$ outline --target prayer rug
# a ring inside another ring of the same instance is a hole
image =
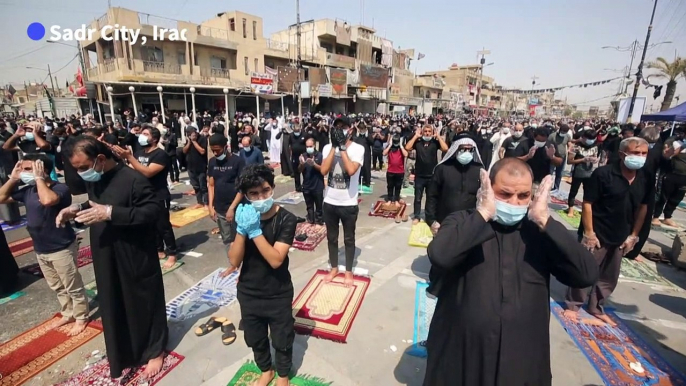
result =
[[[18,291],[5,297],[0,298],[0,305],[7,303],[22,296],[26,295],[26,293],[21,291]]]
[[[551,203],[558,205],[563,205],[566,207],[568,206],[568,202],[566,196],[565,198],[552,196],[550,198]],[[582,201],[575,199],[575,206],[581,207],[582,205]]]
[[[275,176],[275,183],[280,184],[284,184],[289,182],[293,180],[293,178],[289,176],[279,175],[277,176]]]
[[[209,212],[204,207],[198,208],[194,208],[190,207],[179,211],[170,213],[170,221],[173,227],[182,227],[196,221],[208,216]]]
[[[630,259],[623,258],[622,260],[619,277],[621,281],[636,282],[651,285],[667,287],[671,289],[678,289],[675,285],[665,279],[651,267],[645,263]]]
[[[355,275],[352,287],[345,287],[344,282],[344,274],[339,274],[331,283],[325,283],[324,280],[329,271],[319,269],[294,301],[293,306],[293,315],[295,319],[295,330],[299,333],[342,343],[346,343],[347,337],[372,279]]]
[[[299,192],[294,191],[285,194],[282,196],[276,199],[275,200],[276,203],[282,204],[297,205],[303,202],[304,202],[304,198],[303,194]]]
[[[10,250],[15,258],[30,252],[34,250],[33,243],[31,236],[26,238],[22,239],[9,243]]]
[[[83,332],[73,337],[68,336],[68,332],[72,327],[71,323],[56,329],[50,328],[55,319],[61,318],[60,313],[56,315],[39,325],[25,332],[0,346],[0,373],[2,377],[0,381],[1,386],[20,385],[90,340],[102,332],[102,325],[96,321],[91,321]]]
[[[373,194],[373,186],[370,185],[369,187],[362,185],[360,185],[359,188],[359,194],[368,195]]]
[[[556,210],[556,211],[560,218],[569,224],[575,229],[578,229],[580,225],[581,219],[581,213],[575,210],[574,213],[574,217],[569,217],[567,213],[567,210]]]
[[[429,226],[424,222],[420,222],[417,224],[412,226],[409,238],[408,245],[416,247],[426,248],[433,239],[433,235]]]
[[[143,375],[144,367],[142,366],[128,372],[120,378],[116,379],[110,378],[110,369],[107,357],[101,360],[64,382],[56,384],[56,386],[86,386],[90,385],[95,386],[150,386],[154,385],[158,382],[173,369],[180,364],[184,357],[174,352],[170,352],[165,356],[161,371],[151,380],[144,378]]]
[[[400,194],[401,198],[409,197],[413,197],[415,196],[414,187],[409,187],[405,188],[402,188]]]
[[[249,361],[243,364],[228,384],[227,386],[252,386],[255,381],[259,379],[261,375],[261,371],[253,361]],[[304,374],[305,375],[292,376],[289,381],[289,386],[328,386],[332,384],[332,382],[327,382],[320,378]],[[268,386],[274,386],[277,380],[273,380]]]
[[[6,232],[18,229],[27,225],[27,221],[25,216],[22,216],[20,221],[12,225],[8,224],[9,223],[3,222],[1,225],[2,231]]]
[[[324,225],[310,224],[305,222],[297,224],[296,232],[295,233],[296,237],[301,234],[307,234],[307,239],[303,241],[299,241],[294,239],[292,246],[297,249],[305,251],[313,251],[326,237],[326,226]]]
[[[432,318],[436,307],[437,299],[426,292],[429,284],[418,280],[416,288],[415,300],[414,319],[414,323],[413,344],[407,352],[410,355],[423,358],[427,356],[426,343]]]
[[[240,272],[236,271],[223,278],[219,275],[226,269],[222,268],[218,269],[170,301],[166,306],[166,311],[168,318],[181,321],[202,313],[209,310],[215,310],[220,307],[229,305],[236,300],[236,289],[239,273]]]
[[[184,262],[182,261],[177,260],[177,261],[172,267],[168,268],[164,268],[163,266],[166,262],[167,260],[166,258],[160,260],[160,264],[162,272],[163,276],[164,275],[175,270],[184,264]]]
[[[92,263],[92,254],[90,245],[88,245],[83,247],[79,248],[77,259],[77,267],[80,268],[87,265]],[[39,277],[44,277],[42,272],[38,263],[35,263],[30,265],[23,268],[22,269],[23,272]]]
[[[574,322],[563,316],[563,306],[551,300],[551,311],[562,325],[591,363],[607,385],[624,385],[628,386],[657,385],[686,385],[686,377],[671,366],[661,357],[643,340],[636,334],[612,311],[605,309],[606,313],[618,326],[613,328],[582,310],[578,314],[578,321]]]
[[[378,200],[369,213],[370,216],[389,218],[395,218],[397,215],[402,217],[405,213],[407,205],[404,203],[397,207],[389,203],[380,200]]]

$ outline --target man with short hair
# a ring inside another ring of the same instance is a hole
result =
[[[194,208],[199,208],[203,206],[208,206],[207,195],[207,137],[201,135],[192,127],[187,127],[188,133],[186,139],[186,143],[183,148],[183,152],[186,156],[186,163],[190,182],[195,192],[196,196],[197,204]]]
[[[514,157],[524,161],[528,160],[529,145],[528,140],[524,135],[524,128],[522,124],[516,123],[513,129],[511,137],[506,138],[499,150],[499,159]]]
[[[557,147],[548,140],[548,130],[542,127],[539,127],[533,130],[534,145],[530,148],[526,161],[532,169],[534,177],[534,190],[542,181],[545,176],[550,175],[551,165],[557,166],[562,164],[563,160],[561,154],[559,154]]]
[[[311,224],[323,224],[323,212],[322,212],[324,188],[324,179],[321,173],[321,166],[323,159],[322,154],[317,151],[315,147],[315,139],[311,137],[306,140],[306,152],[300,156],[298,172],[303,174],[302,190],[306,205],[307,211],[307,221]]]
[[[562,124],[557,132],[550,134],[547,140],[556,147],[556,153],[560,155],[562,162],[558,165],[552,164],[549,173],[554,174],[555,178],[553,189],[553,191],[557,191],[559,188],[566,161],[570,138],[568,134],[569,128],[566,124]],[[550,126],[546,127],[551,127],[552,123],[547,122]]]
[[[533,197],[533,173],[525,162],[513,157],[501,160],[493,166],[489,175],[484,168],[480,172],[481,185],[477,197],[476,209],[456,211],[447,216],[427,250],[432,267],[432,292],[439,300],[432,320],[426,345],[428,355],[424,386],[519,385],[551,385],[549,330],[550,310],[550,276],[567,285],[588,286],[597,279],[597,267],[591,254],[573,238],[564,226],[550,217],[548,210],[549,193],[554,179],[549,176],[543,181],[537,195]]]
[[[29,153],[15,166],[8,181],[0,189],[0,203],[23,202],[26,208],[27,228],[32,240],[38,263],[49,287],[56,293],[61,307],[60,312],[62,316],[51,327],[56,328],[75,322],[68,334],[74,336],[84,331],[89,319],[89,307],[82,279],[77,267],[78,245],[74,231],[68,224],[62,228],[57,228],[55,221],[60,211],[71,205],[72,198],[67,186],[51,179],[46,171],[52,169],[52,162],[46,155],[38,153]],[[27,185],[19,189],[20,181]]]

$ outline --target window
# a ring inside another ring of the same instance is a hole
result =
[[[253,40],[257,40],[257,23],[256,21],[252,21],[252,28]]]
[[[155,47],[141,47],[142,59],[143,61],[154,62],[163,62],[164,60],[163,50],[159,48]]]
[[[231,31],[235,31],[235,20],[234,18],[230,18],[229,21],[229,27]]]
[[[333,49],[331,44],[327,43],[320,43],[320,46],[325,49],[327,53],[332,53]]]
[[[210,59],[210,67],[214,69],[226,69],[227,62],[225,58],[215,57],[217,56],[212,56]]]
[[[258,72],[259,62],[258,58],[255,58],[254,61],[254,71]]]
[[[181,65],[185,65],[186,63],[186,55],[185,51],[181,50],[177,52],[177,56],[178,64]]]
[[[244,17],[242,20],[242,26],[243,38],[247,38],[247,29],[246,31],[247,25],[247,21]]]
[[[249,75],[249,74],[248,57],[244,57],[244,63],[245,75]]]
[[[335,53],[339,55],[345,55],[344,47],[342,46],[337,45],[336,47],[336,51]]]

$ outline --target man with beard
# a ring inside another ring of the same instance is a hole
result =
[[[89,199],[88,203],[73,205],[62,210],[57,217],[56,223],[59,227],[72,219],[89,226],[95,276],[98,287],[98,297],[111,378],[119,378],[125,369],[145,365],[144,376],[150,379],[161,371],[168,336],[163,280],[155,245],[156,224],[164,209],[148,179],[140,173],[117,162],[108,147],[94,138],[82,136],[74,139],[65,151],[68,160],[86,182]]]
[[[591,254],[573,238],[564,226],[550,217],[548,210],[549,193],[553,182],[552,175],[545,178],[536,196],[532,199],[533,173],[525,162],[515,158],[506,158],[494,164],[489,176],[485,169],[480,170],[480,185],[475,209],[454,212],[444,219],[437,234],[427,249],[430,262],[437,270],[431,280],[433,292],[438,298],[426,345],[428,354],[424,386],[519,385],[551,385],[549,328],[550,312],[549,306],[550,276],[567,285],[587,286],[597,278],[597,267]]]
[[[360,121],[357,125],[357,130],[353,134],[353,141],[361,145],[365,151],[365,156],[364,161],[360,175],[360,180],[362,187],[371,188],[371,174],[372,152],[373,138],[369,135],[367,126],[364,121]]]
[[[581,141],[571,147],[567,159],[568,164],[573,165],[572,172],[572,179],[568,199],[568,211],[567,216],[574,217],[575,211],[574,207],[576,197],[581,186],[586,190],[587,183],[593,172],[597,168],[599,159],[599,150],[596,144],[596,138],[593,130],[583,131]]]

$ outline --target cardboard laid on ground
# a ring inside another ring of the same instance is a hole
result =
[[[170,212],[170,221],[173,227],[182,227],[196,221],[208,216],[209,212],[204,207],[196,208],[188,208],[174,212]]]
[[[424,248],[428,247],[429,243],[433,240],[433,235],[429,226],[424,222],[419,222],[418,224],[412,225],[408,243],[411,246]]]
[[[282,196],[276,199],[275,202],[280,204],[297,205],[303,202],[304,202],[304,197],[302,193],[293,191],[285,194]]]
[[[437,299],[426,292],[429,284],[425,282],[419,281],[417,283],[415,297],[414,322],[413,344],[407,353],[414,356],[423,357],[427,357],[426,343],[432,318],[436,307]]]
[[[220,307],[230,305],[236,298],[236,288],[239,272],[235,271],[223,279],[220,275],[225,269],[219,268],[194,285],[167,303],[166,308],[168,318],[174,320],[184,320],[209,310],[214,310]]]

